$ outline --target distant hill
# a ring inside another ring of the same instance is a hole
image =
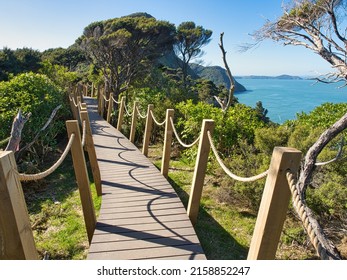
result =
[[[294,76],[285,74],[277,76],[260,76],[256,75],[244,76],[236,76],[237,79],[245,79],[243,78],[250,79],[273,79],[290,80],[300,80],[304,79],[298,76]]]
[[[222,85],[223,85],[228,89],[230,86],[230,82],[225,69],[219,66],[209,66],[205,67],[197,64],[190,64],[190,67],[197,76],[213,81],[217,86]],[[235,92],[239,92],[246,91],[246,88],[235,80]]]

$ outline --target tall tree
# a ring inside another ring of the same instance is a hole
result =
[[[283,43],[285,45],[302,46],[316,53],[331,65],[336,70],[319,80],[327,83],[342,81],[347,85],[347,43],[346,0],[293,0],[288,3],[283,15],[274,22],[269,21],[264,25],[262,29],[254,33],[256,44],[267,38]],[[340,133],[347,128],[347,112],[344,116],[322,134],[317,141],[309,150],[301,167],[300,174],[296,186],[296,190],[303,204],[299,211],[306,213],[305,225],[308,224],[312,225],[312,230],[319,245],[317,251],[322,259],[340,259],[341,257],[334,244],[327,237],[310,208],[306,205],[306,190],[310,183],[312,175],[315,169],[317,157],[324,147],[334,138]]]
[[[172,50],[172,46],[174,41],[175,29],[174,25],[165,21],[160,21],[148,15],[137,14],[139,15],[128,16],[92,23],[85,28],[82,36],[76,42],[86,53],[92,60],[95,65],[101,70],[110,89],[114,94],[117,99],[119,94],[127,89],[132,82],[141,75],[146,73],[150,68],[149,66],[167,51]]]
[[[39,51],[29,48],[25,48],[13,50],[5,47],[0,52],[0,81],[4,81],[8,80],[10,74],[16,75],[20,73],[34,71],[32,72],[37,72],[41,67],[41,54]]]
[[[291,1],[286,5],[283,16],[274,21],[269,21],[259,30],[253,34],[257,43],[265,39],[271,39],[282,43],[286,45],[302,46],[313,51],[319,55],[332,66],[336,70],[320,79],[325,82],[333,82],[342,81],[346,82],[347,78],[347,40],[346,33],[347,23],[345,19],[347,15],[346,4],[346,0],[298,0]]]
[[[198,26],[193,22],[190,21],[181,23],[177,28],[176,42],[174,46],[174,50],[176,54],[180,59],[179,64],[182,70],[184,84],[186,84],[188,74],[189,64],[192,59],[199,57],[203,54],[202,47],[206,45],[210,42],[212,34],[212,30],[205,29],[201,26]]]

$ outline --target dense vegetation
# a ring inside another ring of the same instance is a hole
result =
[[[0,51],[0,140],[9,136],[12,120],[19,108],[32,115],[23,132],[22,146],[32,141],[56,106],[63,105],[49,129],[40,135],[32,149],[24,153],[20,159],[24,168],[31,164],[40,169],[41,158],[49,152],[57,153],[53,146],[65,141],[64,120],[70,117],[66,104],[70,85],[79,81],[106,85],[106,89],[127,97],[128,107],[136,100],[140,101],[142,112],[150,102],[155,105],[155,115],[163,120],[166,108],[174,108],[179,132],[187,143],[195,139],[199,133],[203,118],[213,119],[216,125],[213,136],[219,151],[228,167],[240,176],[255,175],[267,169],[274,146],[293,146],[305,153],[323,131],[347,111],[347,104],[324,104],[310,113],[302,113],[294,120],[280,125],[273,123],[266,117],[267,111],[259,101],[255,109],[236,102],[225,113],[214,103],[213,96],[226,96],[226,86],[217,85],[211,81],[201,67],[181,63],[173,49],[190,50],[190,45],[184,45],[184,36],[195,34],[200,42],[209,43],[210,31],[191,23],[184,23],[179,30],[171,23],[159,21],[147,14],[139,14],[93,23],[86,27],[81,37],[76,40],[76,44],[67,49],[51,49],[42,53],[29,49],[12,50],[5,48]],[[201,215],[214,219],[213,227],[223,231],[222,238],[242,245],[240,250],[233,255],[216,254],[208,253],[209,258],[245,258],[265,181],[248,184],[236,182],[228,178],[211,158],[208,169],[208,180]],[[309,204],[330,236],[339,244],[341,252],[346,255],[343,234],[347,229],[347,192],[345,187],[347,175],[346,161],[343,157],[337,162],[317,169],[307,194]],[[41,210],[61,218],[60,214],[67,215],[66,196],[56,197],[57,192],[48,188],[48,199],[41,199],[35,190],[42,191],[42,187],[31,186],[32,190],[27,192],[27,201],[38,231],[37,240],[42,240],[51,226],[58,227],[55,220],[45,223],[48,219]],[[296,258],[295,252],[306,251],[296,255],[301,258],[311,258],[314,254],[306,246],[307,238],[294,213],[290,210],[282,241],[288,247],[299,248],[291,254],[279,254],[278,258]],[[184,201],[189,190],[189,169],[195,164],[196,148],[184,150],[175,145],[174,164],[188,171],[177,176],[174,172],[169,176]],[[72,247],[62,252],[51,244],[40,245],[41,253],[49,249],[55,258],[82,258],[81,250],[75,255]],[[337,152],[337,140],[323,150],[319,159],[323,161],[333,158]],[[223,246],[223,242],[210,245],[211,235],[201,241],[209,253],[209,246]],[[210,223],[200,222],[198,231],[214,230]],[[137,144],[141,145],[143,126],[139,121],[137,135]],[[233,225],[225,220],[240,220],[240,230],[230,229]],[[155,130],[153,143],[160,143],[161,133]],[[62,191],[73,192],[69,187],[60,187]],[[204,44],[198,45],[197,55]]]

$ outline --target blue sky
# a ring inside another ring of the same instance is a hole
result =
[[[136,12],[146,12],[161,20],[166,20],[177,25],[184,21],[193,21],[197,24],[213,31],[213,38],[209,45],[204,48],[205,54],[202,58],[206,65],[218,65],[223,66],[220,50],[218,46],[220,32],[224,32],[224,45],[227,52],[227,59],[234,75],[278,75],[282,74],[303,75],[317,75],[326,73],[331,71],[330,66],[317,55],[302,47],[283,46],[269,41],[264,42],[260,46],[245,53],[239,53],[239,46],[244,43],[253,42],[249,34],[260,28],[267,18],[272,20],[280,16],[282,12],[282,0],[180,0],[59,0],[0,0],[0,48],[7,47],[13,49],[25,47],[41,50],[59,47],[69,47],[82,34],[84,27],[92,22],[126,15]]]

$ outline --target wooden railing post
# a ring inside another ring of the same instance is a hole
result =
[[[204,119],[203,121],[199,144],[197,157],[194,172],[191,190],[187,209],[187,213],[192,223],[195,224],[197,220],[202,192],[207,165],[210,148],[210,144],[207,133],[209,131],[212,135],[214,128],[214,121],[209,119]]]
[[[96,189],[98,197],[102,195],[102,188],[100,171],[96,155],[90,124],[89,116],[87,111],[85,107],[85,103],[83,103],[81,112],[80,112],[82,124],[85,120],[86,128],[86,137],[85,146],[88,153],[88,155],[90,162],[92,172]]]
[[[125,101],[125,97],[124,95],[121,99],[121,101],[119,105],[119,111],[117,125],[117,130],[121,132],[123,120],[124,115]]]
[[[93,234],[95,229],[96,223],[96,219],[93,201],[90,189],[90,184],[88,176],[86,164],[83,149],[81,143],[80,130],[77,121],[67,121],[66,124],[69,139],[73,133],[75,137],[71,147],[71,151],[73,162],[74,169],[81,200],[82,207],[89,243],[91,242]]]
[[[107,113],[107,122],[110,123],[111,119],[111,115],[113,107],[113,94],[111,91],[109,98],[108,108]]]
[[[172,137],[173,129],[171,124],[170,119],[174,117],[174,110],[172,109],[167,109],[166,114],[165,134],[164,139],[164,144],[161,169],[161,174],[166,178],[168,178],[168,174],[170,158],[171,151]]]
[[[265,185],[253,235],[248,255],[248,260],[274,260],[283,226],[286,216],[291,193],[286,175],[286,171],[289,170],[293,173],[297,173],[300,164],[301,156],[301,152],[293,148],[275,147],[270,164],[268,176]]]
[[[73,117],[73,118],[77,120],[78,118],[78,109],[75,105],[76,101],[74,95],[70,95],[69,97],[71,98],[70,101],[70,106]]]
[[[104,116],[105,104],[105,90],[101,93],[100,110],[100,115],[103,119]]]
[[[154,105],[149,103],[147,111],[147,115],[145,129],[143,144],[142,153],[146,156],[148,156],[148,151],[150,140],[151,135],[153,126],[153,120],[151,114],[152,109],[153,111]]]
[[[101,117],[101,112],[102,100],[101,102],[102,96],[102,90],[100,85],[98,85],[97,92],[98,108],[98,113]]]
[[[15,260],[24,260],[22,259],[38,260],[38,254],[36,249],[28,213],[27,208],[22,189],[22,187],[17,175],[17,167],[13,152],[9,151],[4,152],[0,152],[0,259]]]
[[[131,125],[130,135],[129,138],[130,142],[134,143],[136,128],[137,122],[137,118],[138,116],[137,111],[138,101],[134,101],[133,110],[132,120]]]

